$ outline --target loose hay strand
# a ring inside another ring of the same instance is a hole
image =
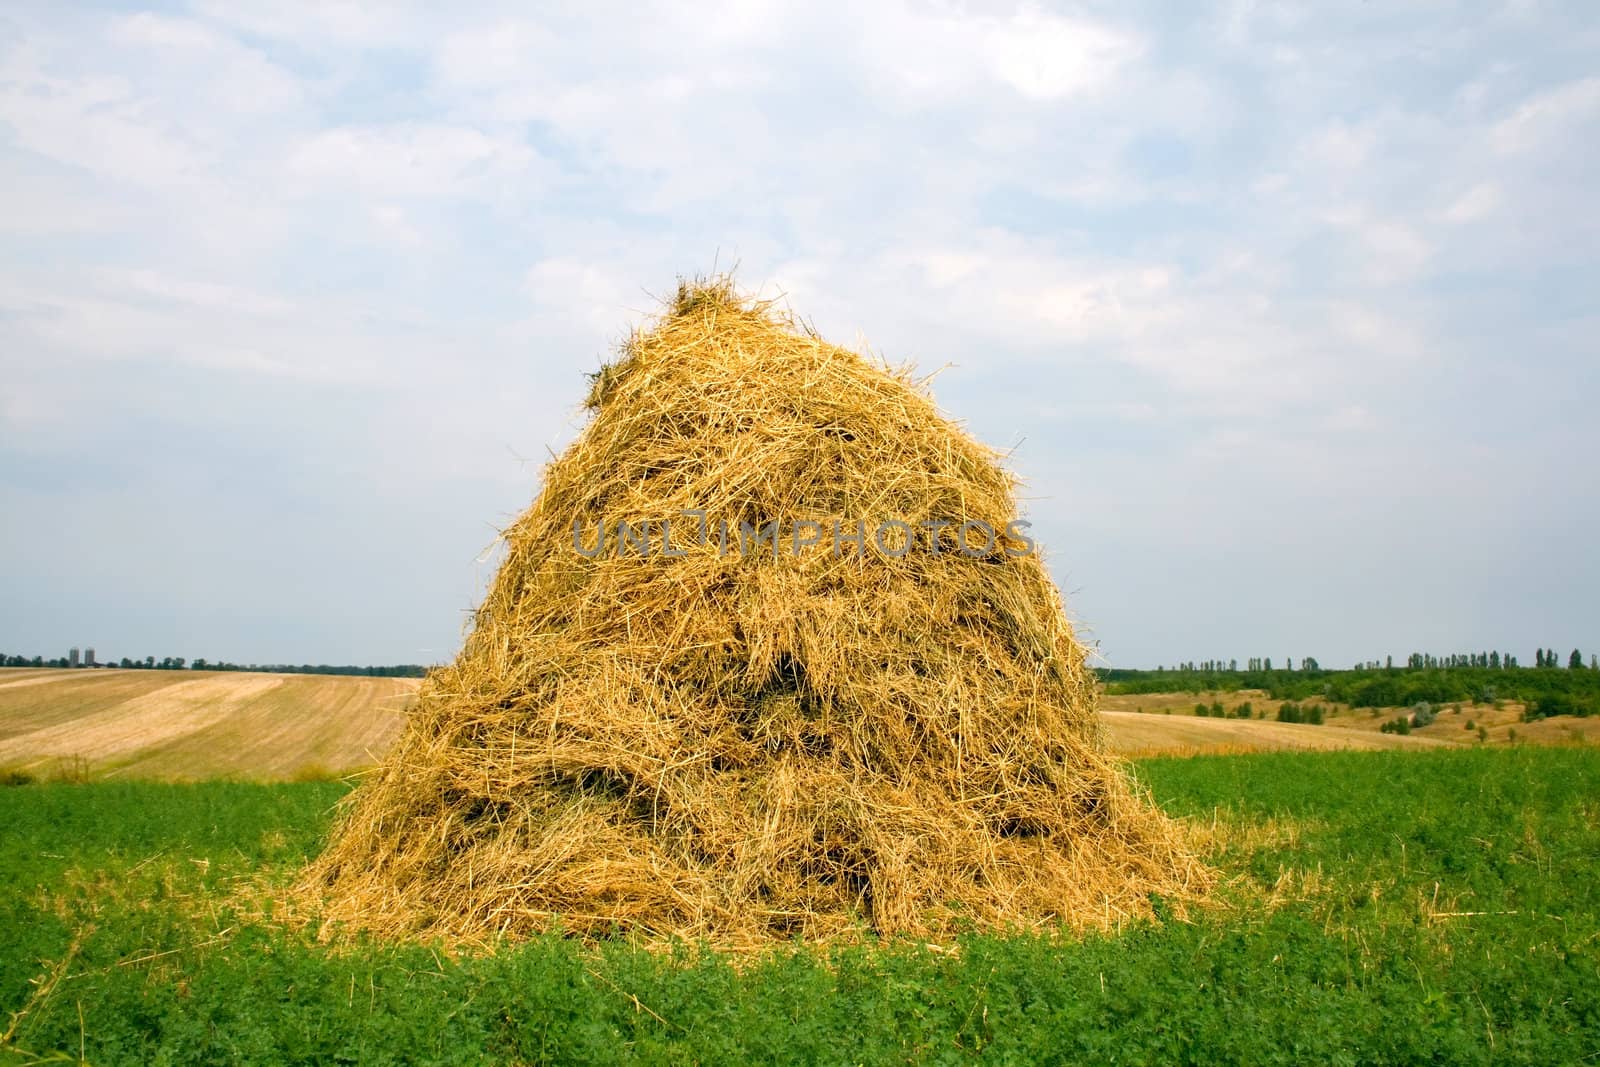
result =
[[[1137,792],[1104,744],[1092,677],[1043,562],[1003,536],[986,558],[940,552],[833,554],[828,543],[797,555],[721,555],[715,535],[676,560],[606,551],[592,560],[573,550],[572,532],[702,510],[715,522],[819,521],[977,519],[1002,532],[1014,517],[1016,484],[991,451],[945,418],[910,374],[828,344],[719,278],[681,284],[658,323],[627,340],[618,358],[591,377],[591,421],[569,450],[546,467],[540,496],[505,533],[506,553],[458,659],[427,677],[403,735],[378,771],[348,798],[326,848],[297,890],[320,909],[328,934],[347,929],[479,943],[559,928],[586,937],[619,930],[739,947],[873,933],[943,939],[965,927],[1103,926],[1150,912],[1152,894],[1180,905],[1212,882],[1177,826]]]

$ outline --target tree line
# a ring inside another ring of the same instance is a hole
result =
[[[1246,661],[1246,668],[1206,668],[1217,660],[1148,670],[1103,669],[1096,672],[1110,693],[1124,694],[1229,692],[1247,689],[1264,690],[1272,699],[1300,701],[1317,699],[1364,708],[1513,700],[1526,704],[1530,719],[1563,714],[1581,715],[1600,714],[1600,670],[1592,656],[1587,664],[1577,649],[1565,657],[1541,647],[1536,654],[1534,667],[1519,667],[1515,655],[1493,652],[1440,656],[1414,653],[1400,666],[1390,658],[1383,663],[1369,662],[1344,671],[1310,667],[1314,660],[1302,660],[1299,670],[1290,665],[1274,670],[1270,658]]]
[[[161,657],[147,656],[141,660],[123,657],[119,660],[97,663],[95,667],[116,667],[124,669],[222,671],[384,677],[424,677],[429,667],[413,664],[365,666],[359,665],[298,664],[242,664],[198,658],[191,662],[184,657]],[[73,666],[67,657],[46,658],[38,655],[30,657],[0,653],[0,667],[67,668]]]

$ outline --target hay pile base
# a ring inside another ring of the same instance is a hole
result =
[[[1181,831],[1135,792],[1103,746],[1093,682],[1042,561],[1005,536],[984,559],[959,555],[952,527],[934,556],[925,530],[905,556],[831,549],[831,523],[980,519],[1001,532],[1015,516],[1012,478],[904,374],[827,343],[719,281],[683,286],[660,320],[595,377],[586,431],[546,472],[540,497],[505,533],[506,557],[456,662],[429,674],[404,733],[379,769],[348,799],[328,846],[301,883],[332,931],[343,928],[475,942],[558,927],[585,936],[623,930],[738,946],[866,931],[940,938],[962,927],[1096,926],[1148,911],[1151,893],[1182,901],[1203,890],[1210,874],[1184,849]],[[608,551],[590,560],[573,548],[574,519],[592,549],[598,525],[673,518],[692,508],[735,524],[819,520],[829,532],[817,547],[747,558],[672,530],[679,559]]]

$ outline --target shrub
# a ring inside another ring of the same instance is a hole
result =
[[[1437,716],[1437,711],[1432,704],[1426,701],[1420,701],[1412,707],[1411,723],[1412,727],[1424,727],[1434,722]]]
[[[1540,697],[1524,711],[1524,722],[1561,715],[1585,717],[1593,713],[1594,709],[1583,701],[1564,693],[1550,693]]]

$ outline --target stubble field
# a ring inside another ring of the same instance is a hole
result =
[[[373,766],[396,737],[419,682],[415,679],[224,672],[0,668],[0,771],[40,778],[143,778],[165,780],[237,779],[267,781],[338,777]],[[1358,712],[1315,726],[1271,721],[1274,703],[1254,695],[1254,704],[1268,719],[1203,718],[1192,715],[1193,696],[1106,697],[1103,714],[1112,748],[1122,755],[1215,754],[1292,749],[1416,749],[1476,741],[1449,717],[1409,738],[1379,733],[1377,718]],[[1568,740],[1561,723],[1523,726],[1524,740]],[[1477,718],[1502,717],[1492,741],[1505,741],[1519,709],[1484,709]],[[1580,721],[1596,737],[1598,719]],[[1230,705],[1253,696],[1229,693]]]

